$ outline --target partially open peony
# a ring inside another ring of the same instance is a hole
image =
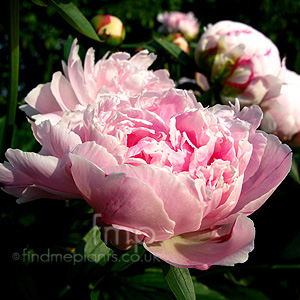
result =
[[[296,147],[300,146],[300,81],[300,75],[292,71],[286,70],[285,79],[279,96],[263,101],[260,105],[264,113],[264,117],[262,121],[261,128],[267,132],[276,134],[281,140],[288,143],[292,146]]]
[[[67,199],[83,198],[92,206],[99,217],[104,234],[109,234],[107,228],[113,230],[115,236],[109,240],[117,247],[127,249],[137,242],[143,242],[144,247],[156,256],[175,266],[182,267],[192,267],[203,270],[207,269],[212,265],[232,265],[246,261],[253,246],[255,232],[253,222],[247,217],[266,201],[291,169],[291,152],[289,147],[282,144],[277,137],[256,130],[263,116],[258,106],[247,107],[240,111],[238,103],[234,106],[217,105],[210,108],[204,108],[196,101],[194,96],[183,90],[173,89],[162,91],[149,88],[133,95],[129,92],[98,94],[93,101],[61,111],[60,119],[56,124],[49,119],[32,122],[32,128],[36,138],[42,146],[40,153],[26,153],[19,150],[8,149],[6,155],[8,161],[0,165],[0,179],[5,191],[17,197],[19,203],[41,198]],[[40,91],[37,96],[40,105],[53,101],[53,94]],[[76,91],[84,91],[83,82],[77,81]],[[59,103],[67,103],[66,96]],[[89,79],[87,67],[85,75]]]
[[[235,98],[238,97],[242,106],[247,105],[258,104],[262,101],[279,95],[285,69],[284,65],[281,61],[278,49],[272,41],[260,32],[246,24],[226,20],[218,22],[208,27],[199,40],[195,53],[196,62],[206,74],[212,83],[220,85],[221,90],[220,97],[223,103],[234,102]]]

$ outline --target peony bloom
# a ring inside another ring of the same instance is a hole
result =
[[[124,93],[99,93],[93,102],[76,106],[64,112],[56,124],[48,119],[31,124],[35,136],[42,146],[40,153],[25,153],[19,150],[8,149],[6,153],[7,162],[0,164],[0,179],[5,191],[17,197],[19,203],[45,197],[59,199],[84,198],[99,216],[103,232],[117,248],[127,249],[141,241],[146,249],[166,262],[179,267],[192,267],[203,270],[207,269],[212,265],[231,265],[244,262],[253,248],[255,232],[253,222],[247,217],[266,201],[291,169],[291,152],[289,147],[282,144],[277,137],[256,130],[262,118],[261,110],[258,106],[246,107],[240,111],[238,106],[217,105],[211,108],[204,108],[196,102],[195,97],[184,90],[172,89],[162,91],[149,89],[133,95]],[[85,68],[85,78],[94,78],[88,72],[93,68]],[[76,91],[84,91],[84,82],[83,78]],[[52,93],[54,104],[70,102],[56,102]],[[112,62],[111,66],[113,74],[114,66]]]
[[[91,23],[92,24],[101,40],[106,42],[107,44],[111,46],[116,47],[122,44],[125,38],[125,29],[120,19],[114,16],[108,15],[99,15],[92,18]]]
[[[223,103],[234,102],[235,97],[239,99],[242,106],[247,105],[258,104],[262,101],[279,95],[284,71],[277,48],[270,39],[248,25],[241,23],[229,21],[222,21],[208,27],[200,38],[195,53],[195,58],[197,63],[208,76],[212,83],[216,83],[221,86],[220,97]]]
[[[77,109],[84,109],[88,104],[93,102],[102,94],[117,94],[125,96],[135,96],[145,90],[162,91],[175,86],[174,82],[169,78],[169,74],[167,70],[160,70],[154,71],[148,70],[149,66],[155,61],[156,55],[145,50],[138,53],[132,57],[127,52],[117,52],[108,57],[107,55],[95,63],[94,50],[91,48],[87,51],[83,67],[78,53],[79,49],[76,38],[72,46],[67,64],[63,63],[63,68],[64,74],[57,72],[53,74],[52,81],[48,83],[39,85],[29,93],[25,99],[28,104],[21,107],[27,114],[39,122],[46,119],[50,119],[54,123],[58,122],[65,111]]]
[[[162,24],[159,29],[160,32],[169,33],[182,33],[186,40],[191,40],[197,37],[199,33],[199,25],[198,21],[193,12],[183,13],[184,12],[171,11],[170,13],[166,12],[158,14],[157,19]]]
[[[260,105],[264,113],[264,117],[262,121],[261,128],[267,132],[276,134],[281,140],[289,143],[293,146],[300,146],[300,80],[300,76],[294,72],[287,70],[284,83],[281,89],[281,94],[277,97],[264,101]]]

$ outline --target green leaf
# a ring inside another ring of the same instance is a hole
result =
[[[71,267],[69,282],[70,286],[77,285],[82,281],[82,278],[88,278],[97,271],[99,276],[98,275],[97,279],[102,280],[102,275],[105,276],[105,273],[103,273],[103,268],[109,260],[113,254],[113,250],[107,247],[101,239],[101,234],[99,228],[95,226],[87,232],[84,236],[82,240],[78,245],[73,256],[73,263]]]
[[[88,21],[78,8],[72,2],[68,2],[60,0],[56,1],[52,0],[44,0],[44,2],[55,9],[71,26],[84,35],[90,38],[100,42],[100,40],[96,32],[89,21]]]
[[[19,0],[10,0],[9,3],[9,62],[9,83],[8,90],[7,113],[3,131],[1,135],[0,146],[0,161],[4,160],[4,153],[11,145],[14,127],[16,114],[18,93],[19,71]]]
[[[161,269],[152,268],[147,270],[146,268],[145,273],[136,275],[132,277],[124,276],[120,276],[120,290],[123,291],[122,295],[126,294],[126,299],[139,299],[166,300],[170,300],[175,299],[164,277]],[[133,294],[129,296],[129,291],[135,294],[135,298]]]
[[[195,300],[196,298],[195,292],[192,279],[189,272],[189,269],[182,268],[178,268],[163,262],[162,263],[162,269],[166,280],[173,293],[178,300]]]
[[[33,0],[31,1],[37,5],[44,7],[47,7],[47,3],[46,5],[43,1],[39,0]]]
[[[300,158],[295,156],[297,155],[296,153],[293,157],[292,161],[292,165],[291,170],[289,174],[292,178],[293,180],[299,184],[300,184],[300,179],[299,168],[297,160]]]
[[[222,286],[217,289],[219,290],[231,300],[269,300],[269,298],[259,291],[258,290],[246,287],[238,286],[234,286],[234,288],[230,286]]]
[[[128,284],[136,288],[136,289],[147,290],[147,288],[150,288],[154,290],[162,290],[169,291],[170,293],[170,289],[164,277],[163,273],[161,269],[153,268],[148,268],[150,269],[146,269],[144,274],[142,274],[136,275],[130,278],[122,279],[122,283]]]
[[[134,49],[139,48],[146,49],[150,52],[154,52],[157,50],[154,47],[149,44],[149,42],[142,42],[138,43],[128,44],[123,44],[119,47],[122,49]]]
[[[90,294],[90,299],[93,300],[98,300],[100,296],[100,292],[101,294],[100,290],[92,290]]]
[[[164,51],[165,52],[170,55],[178,62],[184,65],[189,65],[193,67],[194,63],[191,57],[183,51],[175,44],[164,39],[156,37],[153,38],[153,43],[152,43],[154,47]]]
[[[145,251],[144,247],[140,245],[137,244],[134,248],[127,252],[121,255],[121,256],[112,267],[111,270],[114,271],[122,271],[126,269],[134,263],[140,260]]]
[[[285,259],[291,259],[300,258],[300,231],[295,237],[287,246],[283,251],[282,253],[282,257]]]
[[[113,252],[113,250],[107,247],[103,241],[101,239],[101,234],[99,229],[98,226],[94,226],[83,238],[84,242],[85,242],[84,249],[84,257],[87,261],[96,263],[99,265],[104,266],[108,261]]]
[[[68,37],[64,45],[63,50],[63,51],[64,60],[67,64],[69,56],[74,38],[70,35],[68,35]]]
[[[197,299],[214,300],[229,300],[229,298],[227,298],[219,292],[215,290],[211,289],[205,285],[199,282],[194,281],[194,286]]]

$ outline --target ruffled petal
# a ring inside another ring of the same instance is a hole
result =
[[[51,90],[57,102],[63,111],[67,110],[71,110],[75,108],[79,103],[79,102],[73,90],[69,81],[63,76],[61,72],[57,72],[53,74],[51,84]]]
[[[174,222],[170,220],[164,209],[163,203],[155,194],[151,188],[139,180],[135,178],[128,177],[125,173],[112,173],[108,175],[101,169],[91,162],[81,157],[74,154],[69,154],[71,162],[71,172],[75,183],[81,193],[90,205],[94,208],[96,212],[101,214],[102,219],[105,223],[126,227],[128,231],[130,227],[133,233],[136,230],[143,232],[147,240],[163,240],[172,236],[174,232]]]
[[[36,127],[36,137],[39,142],[48,150],[50,154],[58,158],[62,158],[65,154],[65,153],[69,152],[77,146],[77,145],[83,143],[78,135],[66,128],[61,126],[58,124],[53,126],[48,119]],[[33,123],[33,128],[35,125]]]
[[[71,177],[67,173],[63,167],[61,167],[59,159],[52,156],[45,156],[30,152],[23,152],[17,149],[7,149],[6,156],[9,162],[6,162],[0,165],[0,182],[5,185],[4,189],[10,193],[21,197],[22,193],[30,186],[39,186],[45,188],[50,194],[52,189],[57,197],[60,192],[62,195],[69,194],[68,199],[73,198],[78,198],[79,193]],[[32,193],[34,199],[37,199],[36,193]],[[32,200],[28,195],[25,199]],[[44,193],[41,194],[43,197]]]
[[[167,171],[144,165],[138,166],[122,165],[120,166],[111,166],[104,169],[108,173],[119,173],[124,172],[129,177],[137,179],[152,189],[157,197],[162,200],[166,212],[171,220],[175,222],[174,234],[177,235],[188,232],[197,230],[200,228],[202,217],[202,212],[201,199],[195,197],[197,194],[191,194],[188,187],[181,181],[183,175],[179,178],[175,175]],[[185,182],[190,181],[186,175]]]
[[[263,132],[259,132],[267,138],[267,144],[266,146],[258,168],[254,174],[247,181],[243,183],[241,194],[239,201],[229,217],[223,221],[227,222],[230,220],[235,219],[237,214],[242,214],[249,215],[259,208],[271,195],[287,175],[289,172],[291,167],[292,153],[290,148],[286,145],[281,143],[277,137],[273,135],[269,135]]]
[[[255,231],[253,222],[248,218],[244,216],[239,216],[233,224],[227,224],[212,230],[202,231],[185,234],[180,236],[176,236],[168,240],[160,242],[155,242],[151,244],[144,242],[144,246],[149,252],[176,267],[189,268],[193,267],[202,270],[206,270],[212,265],[217,265],[232,266],[237,263],[244,263],[248,258],[248,254],[254,249],[254,241]]]
[[[79,48],[77,44],[77,39],[74,39],[71,49],[68,61],[68,74],[70,82],[75,93],[81,105],[87,106],[93,99],[91,99],[87,88],[86,85],[85,81],[83,68],[81,60],[78,54]]]
[[[60,111],[61,109],[54,96],[52,93],[51,88],[51,83],[47,83],[45,84],[40,84],[35,88],[26,96],[25,100],[30,106],[34,108],[39,112],[43,114],[50,113],[57,111]]]

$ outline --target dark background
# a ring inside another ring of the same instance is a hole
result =
[[[14,198],[1,192],[0,208],[1,212],[0,226],[1,234],[2,263],[4,267],[1,272],[5,279],[1,281],[4,289],[10,293],[10,299],[74,299],[90,299],[89,294],[91,290],[90,281],[96,273],[77,268],[74,276],[70,263],[45,263],[16,261],[12,260],[12,253],[21,253],[25,249],[42,254],[51,249],[52,253],[63,253],[76,247],[91,224],[91,213],[86,205],[80,202],[68,203],[44,199],[21,205],[17,205]],[[289,176],[262,208],[251,216],[255,223],[257,232],[255,249],[246,263],[233,268],[212,267],[208,272],[191,270],[192,275],[199,281],[222,294],[199,297],[203,299],[299,299],[300,295],[300,237],[299,233],[300,185]],[[158,28],[156,17],[159,12],[175,10],[186,12],[193,11],[202,26],[222,20],[239,21],[250,25],[272,39],[279,49],[282,58],[287,57],[287,67],[300,73],[300,1],[238,0],[225,1],[221,0],[178,0],[136,1],[132,0],[114,1],[108,0],[96,1],[78,0],[74,1],[89,21],[95,14],[111,14],[120,18],[124,24],[127,32],[125,43],[134,43],[150,40],[154,31]],[[68,25],[53,9],[38,6],[30,1],[21,1],[20,16],[20,66],[19,103],[21,103],[28,92],[39,84],[50,81],[53,73],[60,70],[64,44],[70,34],[74,37],[78,37],[81,45],[85,48],[94,47],[98,52],[100,45],[96,42],[81,35]],[[112,290],[120,288],[125,299],[160,299],[155,290],[162,292],[158,287],[150,291],[146,289],[140,294],[132,294],[134,279],[128,283],[127,279],[137,274],[143,276],[145,268],[153,267],[148,264],[136,264],[116,276],[110,275],[103,286],[103,299],[122,299],[120,295]],[[8,80],[8,30],[7,7],[2,2],[0,30],[3,34],[0,35],[0,117],[5,114]],[[17,127],[12,146],[26,151],[38,149],[24,114],[18,110],[16,122]],[[173,299],[170,291],[165,291],[164,299]],[[60,293],[68,284],[71,288],[65,293]],[[160,272],[157,279],[161,289]]]

